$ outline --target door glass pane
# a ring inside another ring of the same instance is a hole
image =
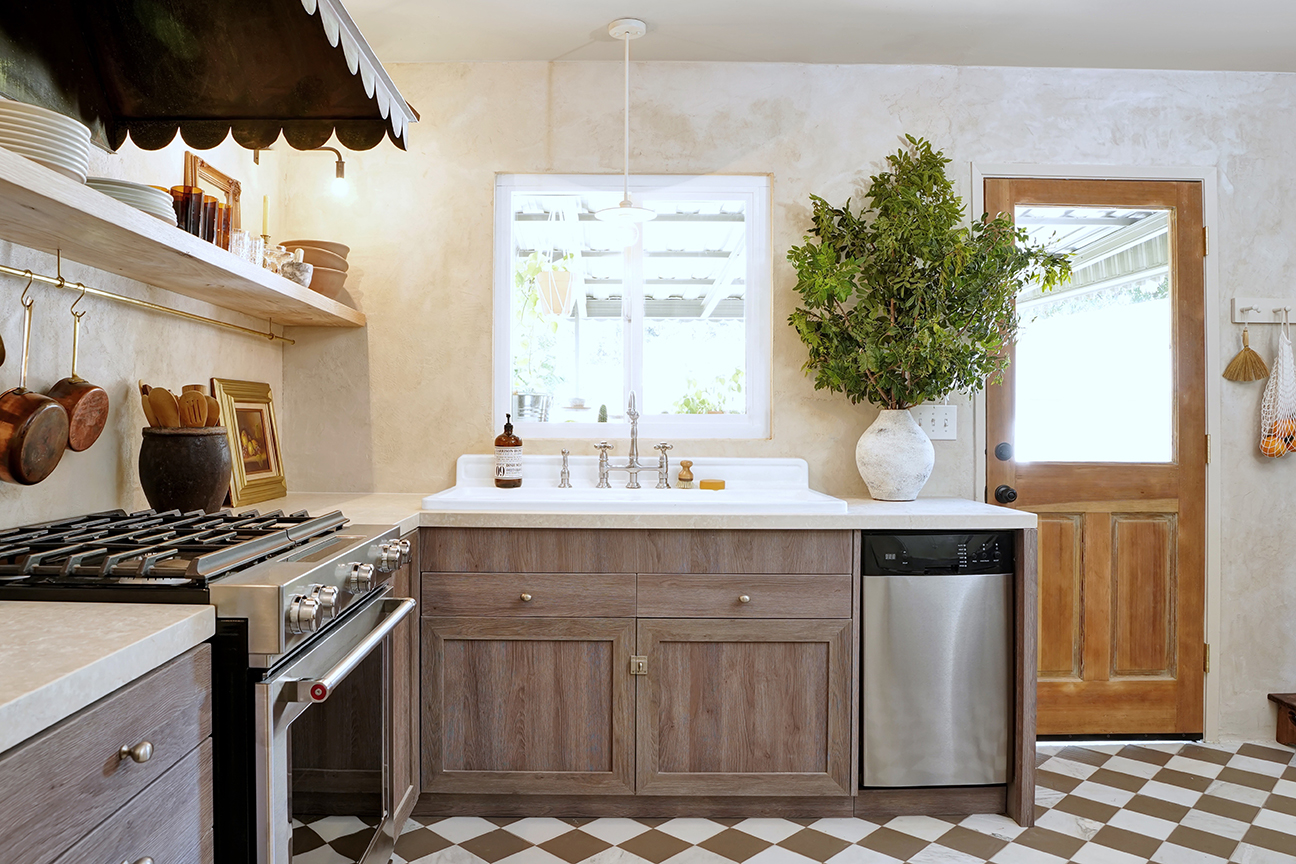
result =
[[[1020,328],[1015,353],[1015,459],[1020,462],[1173,462],[1173,316],[1169,237],[1171,211],[1151,209],[1083,208],[1031,205],[1016,208],[1016,223],[1029,232],[1032,240],[1072,254],[1073,276],[1071,282],[1043,295],[1033,286],[1019,297]]]

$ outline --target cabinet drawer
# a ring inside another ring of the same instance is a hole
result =
[[[528,574],[506,573],[424,573],[422,577],[422,616],[427,617],[634,617],[636,605],[635,575],[631,574]]]
[[[196,864],[210,864],[213,860],[212,807],[213,803],[211,739],[195,749],[58,859],[58,864],[78,864],[82,862],[135,862],[147,857],[155,862],[189,862]]]
[[[0,757],[0,801],[5,801],[6,815],[0,822],[0,847],[7,859],[35,864],[50,862],[173,767],[211,734],[210,676],[210,645],[200,645]],[[119,756],[120,747],[134,747],[147,740],[152,747],[152,755],[143,763]]]
[[[637,616],[651,618],[812,618],[829,619],[851,617],[851,574],[728,575],[724,574],[641,574],[638,578]]]

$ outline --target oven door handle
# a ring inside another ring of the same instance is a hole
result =
[[[382,641],[416,606],[415,599],[401,599],[393,610],[330,670],[318,678],[285,682],[281,695],[282,702],[324,702],[332,692]]]

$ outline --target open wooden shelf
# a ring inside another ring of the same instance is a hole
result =
[[[60,250],[64,258],[281,325],[364,327],[365,314],[239,258],[229,252],[18,155],[0,148],[0,238],[50,253]]]

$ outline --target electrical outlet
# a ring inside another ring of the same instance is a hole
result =
[[[931,440],[952,440],[956,439],[957,422],[956,405],[917,405],[909,409],[911,414],[920,427],[925,431]]]

